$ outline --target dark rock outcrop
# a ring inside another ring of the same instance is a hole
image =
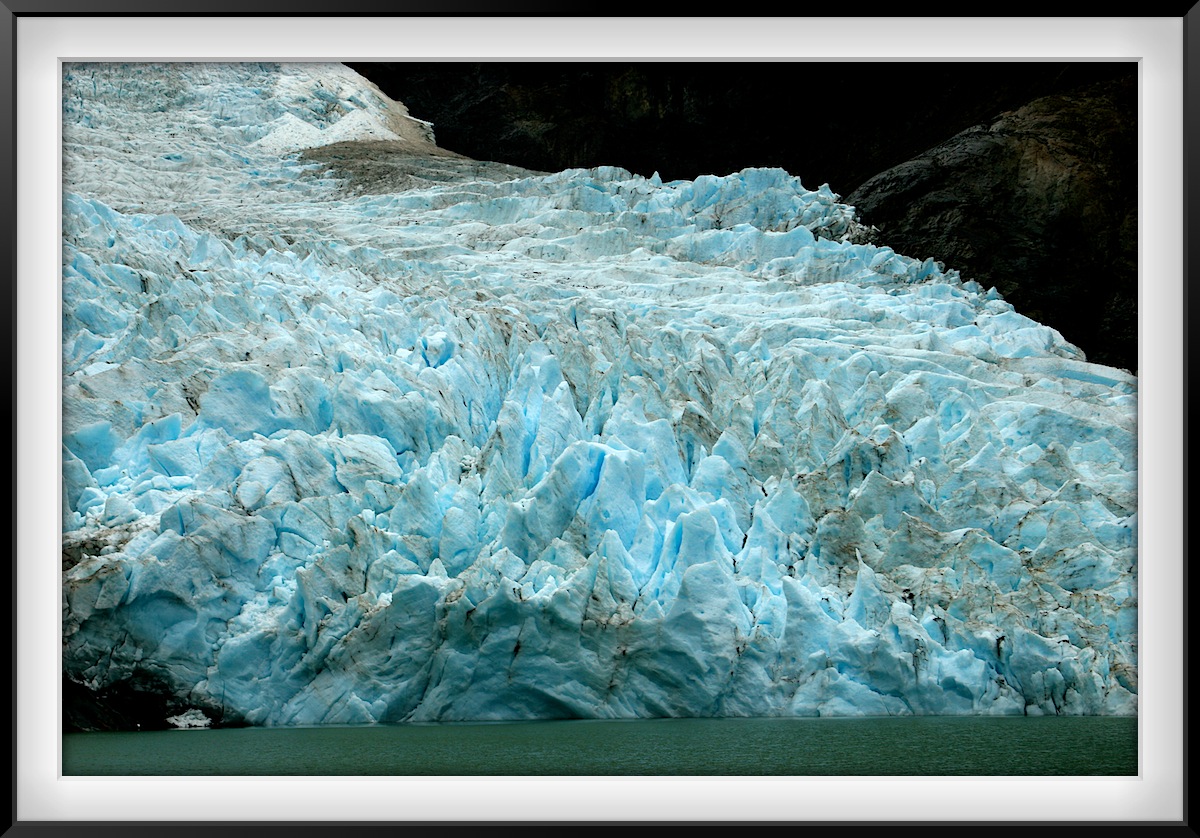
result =
[[[347,192],[354,195],[369,194],[382,194],[450,182],[513,179],[545,174],[501,163],[477,160],[442,150],[414,152],[392,141],[349,141],[304,150],[300,156],[305,162],[322,164],[345,182]]]
[[[543,172],[611,164],[648,177],[657,170],[664,180],[692,179],[705,174],[725,175],[749,167],[782,167],[813,189],[826,182],[843,196],[875,174],[908,159],[976,123],[1041,97],[1114,77],[1136,79],[1137,65],[1129,62],[964,62],[670,62],[376,62],[348,64],[406,107],[413,116],[432,121],[438,145],[475,159],[498,161]]]
[[[1137,371],[1137,88],[1133,78],[1088,86],[1072,92],[1042,98],[961,133],[909,161],[876,175],[843,200],[857,208],[860,219],[880,230],[873,240],[913,257],[938,259],[986,287],[995,286],[1021,313],[1053,327],[1085,351],[1090,361]]]
[[[159,730],[172,728],[169,717],[192,710],[193,706],[180,698],[166,681],[147,672],[139,671],[129,678],[100,690],[95,690],[64,675],[62,681],[63,730],[69,732]],[[210,721],[212,727],[243,727],[242,720],[226,716],[220,709],[201,710]]]

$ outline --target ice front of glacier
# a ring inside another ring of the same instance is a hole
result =
[[[294,154],[317,144],[354,142],[383,154],[437,154],[429,128],[341,65],[64,65],[63,332],[63,668],[67,680],[99,692],[130,681],[161,685],[177,718],[268,725],[594,717],[945,714],[1131,714],[1137,711],[1137,378],[1087,361],[1076,348],[957,273],[874,246],[828,186],[812,192],[784,170],[755,170],[667,183],[612,167],[503,179],[481,164],[475,177],[378,195]]]

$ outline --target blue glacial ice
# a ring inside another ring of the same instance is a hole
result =
[[[209,718],[270,725],[583,717],[1137,713],[1137,378],[1090,362],[1059,335],[952,270],[877,247],[827,185],[813,192],[783,170],[758,169],[668,183],[612,168],[455,180],[387,194],[355,192],[334,172],[295,153],[332,142],[378,142],[381,154],[433,150],[431,129],[342,65],[63,65],[63,665],[66,678],[99,690],[141,674],[167,684],[189,724]]]

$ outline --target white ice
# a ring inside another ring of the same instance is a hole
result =
[[[158,678],[196,712],[263,725],[512,718],[915,714],[1131,714],[1137,711],[1137,379],[1088,361],[1059,335],[953,271],[865,243],[851,208],[783,171],[757,169],[666,184],[614,168],[448,183],[392,194],[356,196],[336,175],[293,154],[329,142],[388,140],[411,149],[432,148],[430,128],[342,65],[64,65],[63,428],[64,668],[70,678],[100,689],[140,672]]]

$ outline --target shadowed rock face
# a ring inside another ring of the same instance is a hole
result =
[[[522,62],[350,63],[350,67],[370,79],[417,118],[432,121],[438,146],[481,160],[494,160],[545,172],[577,167],[619,166],[647,177],[657,170],[664,180],[691,179],[706,174],[724,175],[748,167],[783,167],[813,189],[825,182],[844,196],[875,174],[912,157],[972,125],[1042,97],[1118,76],[1136,80],[1135,63],[1044,63],[702,62]]]
[[[1137,274],[1136,87],[1132,79],[1089,86],[1071,93],[1040,98],[989,123],[972,127],[917,157],[873,177],[847,197],[864,222],[880,228],[875,240],[906,254],[943,261],[986,286],[993,285],[1023,314],[1058,329],[1067,339],[1084,349],[1090,361],[1137,370]]]
[[[149,672],[139,671],[127,679],[98,690],[79,683],[64,675],[62,682],[64,732],[78,732],[112,730],[163,730],[172,728],[170,716],[188,711],[192,707],[186,700],[174,694],[170,686],[161,678]],[[210,708],[205,716],[214,727],[241,727],[241,721],[232,716],[226,717],[223,710]]]

